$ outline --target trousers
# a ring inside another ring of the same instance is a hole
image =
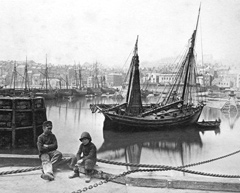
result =
[[[41,154],[40,158],[42,163],[43,171],[46,175],[46,173],[50,173],[53,174],[53,168],[60,160],[61,162],[62,157],[62,153],[60,151],[56,150],[52,151],[51,151],[47,153]]]
[[[74,167],[73,168],[73,170],[75,173],[79,173],[79,168],[83,168],[85,169],[85,173],[86,172],[93,170],[96,164],[96,160],[88,159],[87,159],[80,164],[77,164],[77,157],[74,155],[71,156],[71,161],[70,166]]]

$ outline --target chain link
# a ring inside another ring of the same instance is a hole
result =
[[[113,177],[109,177],[106,179],[94,184],[95,185],[89,185],[88,187],[84,187],[83,189],[72,192],[73,193],[79,193],[84,192],[95,187],[97,187],[104,184],[114,180],[120,177],[123,177],[132,173],[141,172],[160,171],[173,170],[188,173],[200,175],[215,177],[230,178],[240,178],[240,175],[231,175],[215,174],[202,172],[189,170],[183,168],[195,166],[203,164],[208,163],[231,156],[240,152],[240,150],[239,150],[232,153],[216,158],[204,161],[186,165],[177,167],[168,166],[164,165],[157,165],[143,164],[125,163],[112,161],[100,159],[97,160],[98,162],[110,164],[125,166],[152,168],[153,169],[140,169],[129,171],[127,171]],[[13,174],[26,172],[43,169],[42,168],[42,166],[37,166],[39,167],[35,167],[26,169],[21,169],[9,171],[6,171],[0,172],[0,176],[1,175]]]
[[[140,169],[124,172],[121,174],[109,178],[94,184],[93,187],[98,187],[98,185],[101,185],[108,182],[108,181],[112,181],[120,177],[123,177],[129,174],[139,172],[148,172],[159,171],[174,170],[182,172],[200,175],[215,177],[232,178],[240,178],[240,175],[230,175],[214,174],[202,172],[195,171],[183,169],[183,168],[195,166],[208,163],[221,159],[231,156],[240,152],[240,150],[239,150],[232,153],[212,159],[204,161],[186,165],[177,167],[168,166],[160,165],[155,165],[141,164],[125,163],[112,161],[106,160],[98,159],[98,162],[106,163],[110,164],[126,166],[144,167],[157,168],[159,169]],[[71,193],[73,193],[87,191],[86,188],[89,189],[90,185],[89,187],[86,187],[81,190],[78,190]]]

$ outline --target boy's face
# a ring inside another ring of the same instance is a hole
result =
[[[83,145],[87,145],[89,143],[89,139],[87,138],[83,138],[82,141]]]
[[[47,124],[47,125],[43,127],[43,131],[45,134],[49,134],[52,133],[52,124]]]

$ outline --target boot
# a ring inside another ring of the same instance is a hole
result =
[[[85,171],[85,182],[88,183],[91,181],[92,173],[93,175],[93,170],[88,170],[90,169],[86,170]]]
[[[91,176],[90,175],[86,175],[85,178],[85,182],[88,183],[91,181]]]
[[[42,179],[50,181],[54,180],[54,177],[52,173],[45,173],[47,174],[43,173],[41,176]]]
[[[80,177],[80,174],[75,172],[73,174],[69,176],[70,179],[78,177]]]

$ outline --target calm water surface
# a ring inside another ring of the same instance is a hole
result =
[[[90,133],[95,144],[98,150],[98,158],[106,159],[130,163],[152,164],[176,166],[180,166],[216,158],[236,151],[240,149],[240,136],[239,119],[240,113],[233,111],[228,111],[223,114],[220,110],[225,101],[215,101],[207,103],[203,110],[200,120],[215,120],[219,118],[222,120],[220,128],[216,130],[200,131],[195,128],[191,127],[167,130],[163,131],[133,132],[116,132],[108,129],[118,127],[115,125],[108,125],[104,124],[104,116],[100,113],[92,113],[89,107],[90,104],[99,103],[121,103],[121,101],[114,101],[111,99],[98,97],[91,99],[81,98],[70,101],[66,100],[62,100],[46,101],[47,113],[47,118],[53,122],[53,132],[56,136],[58,140],[59,150],[64,153],[76,153],[80,144],[79,138],[82,132],[86,131]],[[240,171],[239,167],[240,153],[210,163],[188,168],[190,169],[209,173],[235,175],[239,175]],[[28,154],[29,152],[37,154],[37,148],[32,149],[28,147],[24,147],[23,149],[19,148],[13,149],[1,149],[0,153],[13,153]],[[158,172],[158,175],[176,176],[191,175],[186,173],[171,171],[165,172]],[[154,102],[154,99],[144,102],[147,103]],[[151,175],[151,173],[147,173],[144,175]]]
[[[220,118],[222,122],[219,130],[200,131],[195,128],[190,128],[164,131],[138,132],[115,132],[107,130],[104,126],[104,116],[100,113],[92,113],[88,106],[92,103],[117,103],[111,99],[98,97],[100,98],[86,99],[84,98],[71,101],[66,100],[56,101],[46,101],[48,119],[53,122],[53,131],[58,138],[59,150],[65,153],[76,153],[80,144],[79,137],[83,131],[87,131],[91,134],[93,141],[97,147],[98,151],[98,158],[107,159],[124,162],[167,165],[176,166],[180,166],[216,158],[231,153],[240,149],[240,142],[239,113],[222,113],[220,110],[224,102],[216,102],[208,103],[204,110],[199,120],[214,120]],[[199,166],[191,167],[191,169],[210,173],[214,173],[236,175],[240,173],[239,165],[240,155],[235,153],[235,155],[213,162]],[[163,173],[163,175],[187,175],[180,172],[170,172]]]

